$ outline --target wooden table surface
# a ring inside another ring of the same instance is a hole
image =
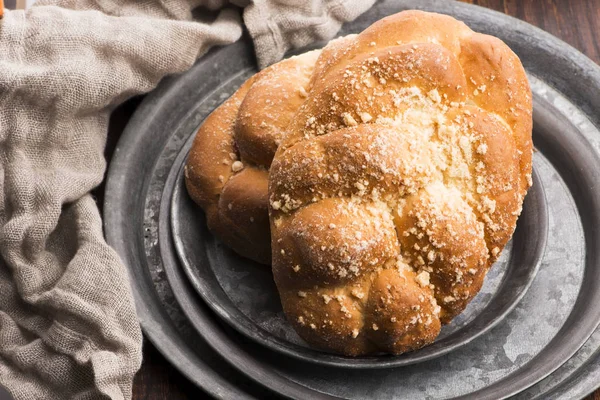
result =
[[[466,0],[465,2],[476,4],[502,12],[528,22],[541,28],[560,38],[581,51],[596,62],[600,64],[600,0]],[[205,394],[191,383],[164,359],[151,343],[145,341],[144,346],[144,359],[141,369],[135,379],[133,390],[133,400],[158,400],[197,399],[206,398]],[[110,139],[107,148],[107,157],[111,154],[115,142],[126,121],[139,103],[139,99],[135,99],[128,102],[115,111],[111,120]],[[589,396],[586,400],[600,400],[600,390]]]

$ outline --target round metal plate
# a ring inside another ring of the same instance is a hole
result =
[[[398,356],[383,355],[364,357],[347,357],[324,352],[310,348],[295,332],[286,320],[272,276],[268,268],[237,255],[213,237],[207,229],[204,214],[187,194],[183,177],[183,164],[194,139],[191,135],[172,169],[177,175],[171,205],[171,220],[173,236],[178,256],[191,283],[209,306],[225,321],[240,332],[268,348],[299,359],[319,364],[350,368],[386,368],[407,365],[432,359],[448,353],[466,344],[493,328],[516,306],[533,280],[538,269],[546,243],[548,215],[542,184],[537,173],[533,174],[534,184],[525,201],[523,211],[513,238],[498,261],[489,272],[483,288],[462,314],[445,327],[434,343],[420,350]],[[239,83],[229,81],[228,86]]]
[[[376,19],[405,8],[423,8],[451,14],[466,22],[476,30],[491,33],[504,39],[522,59],[530,75],[535,95],[534,140],[540,152],[535,155],[535,166],[545,189],[549,208],[549,236],[540,270],[532,285],[514,311],[489,332],[456,351],[433,360],[402,368],[355,371],[318,366],[276,355],[219,325],[186,280],[170,244],[168,202],[160,211],[158,198],[171,199],[176,180],[163,192],[165,180],[176,156],[200,123],[229,93],[222,92],[219,77],[243,74],[254,65],[246,42],[212,52],[186,74],[163,82],[158,90],[146,99],[121,140],[109,173],[105,207],[105,225],[108,241],[121,255],[129,269],[138,312],[146,334],[188,376],[218,397],[237,398],[257,388],[246,381],[248,389],[232,382],[243,382],[239,373],[229,370],[207,345],[215,349],[234,366],[246,375],[279,393],[296,398],[320,398],[325,394],[350,398],[376,397],[381,398],[448,398],[464,396],[474,398],[502,398],[520,392],[521,398],[571,398],[589,393],[597,385],[598,365],[596,354],[600,344],[600,333],[596,333],[577,351],[597,325],[600,312],[600,268],[598,264],[598,226],[600,205],[595,196],[599,181],[600,132],[595,128],[600,122],[594,111],[600,108],[600,72],[592,62],[565,44],[533,27],[500,14],[463,4],[434,1],[397,1],[379,3],[355,22],[344,26],[346,32],[359,31]],[[161,297],[169,289],[162,271],[163,266],[169,275],[178,301],[184,307],[192,326],[183,319],[174,324],[173,315],[182,316],[178,305]],[[158,242],[157,223],[160,218],[161,237]],[[224,97],[210,95],[215,90]],[[204,339],[194,333],[193,328],[201,333]]]

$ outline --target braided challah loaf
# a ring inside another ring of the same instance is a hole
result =
[[[273,271],[286,315],[302,338],[310,343],[333,352],[351,355],[385,352],[397,354],[414,350],[434,341],[442,325],[460,313],[480,289],[485,275],[514,231],[526,191],[531,186],[532,128],[531,94],[525,72],[517,56],[499,39],[471,31],[466,25],[447,16],[408,10],[381,20],[357,36],[338,41],[324,49],[316,63],[307,97],[292,120],[273,160],[269,180],[269,205],[272,239]]]
[[[271,264],[271,254],[268,209],[268,170],[275,152],[289,122],[306,97],[309,82],[319,51],[313,51],[283,61],[263,70],[246,81],[236,93],[210,115],[198,130],[184,170],[186,186],[192,199],[205,210],[209,229],[227,245],[239,254],[264,264]]]

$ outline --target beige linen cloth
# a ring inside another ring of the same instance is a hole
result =
[[[314,0],[310,1],[276,0],[233,1],[220,0],[46,0],[25,11],[7,11],[0,23],[0,382],[17,399],[127,399],[131,397],[133,376],[140,366],[142,338],[124,265],[104,240],[98,207],[88,192],[102,181],[106,166],[103,154],[110,112],[117,104],[134,95],[150,91],[163,76],[184,71],[212,46],[229,44],[240,38],[244,23],[253,38],[260,67],[279,60],[287,49],[332,37],[344,21],[353,19],[372,5],[373,0]],[[216,17],[209,21],[195,21],[190,10],[198,8],[215,11]]]

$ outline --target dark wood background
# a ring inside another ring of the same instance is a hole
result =
[[[466,2],[490,8],[524,20],[543,29],[560,38],[581,51],[597,63],[600,63],[600,0],[464,0]],[[199,399],[207,397],[202,391],[191,383],[164,359],[152,344],[146,341],[144,345],[144,360],[141,369],[135,379],[133,390],[133,400],[156,400]],[[139,99],[133,99],[116,110],[111,119],[107,156],[111,155],[114,144],[127,121],[139,103]],[[600,400],[600,391],[598,391],[585,400]],[[97,193],[102,193],[100,189]]]

